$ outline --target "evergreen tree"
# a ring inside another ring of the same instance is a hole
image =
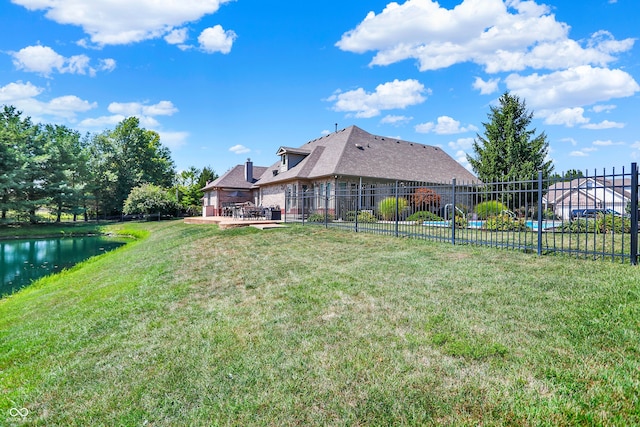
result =
[[[501,180],[530,179],[536,176],[538,171],[542,171],[544,180],[548,178],[553,170],[552,162],[546,159],[549,146],[545,132],[535,136],[536,129],[528,129],[534,113],[527,111],[525,101],[507,92],[499,98],[499,106],[493,107],[488,115],[489,122],[483,124],[485,129],[484,136],[477,135],[477,140],[474,140],[473,148],[475,156],[467,155],[467,159],[478,177],[483,181]]]
[[[0,114],[0,214],[2,219],[5,219],[9,210],[15,210],[19,201],[17,194],[24,170],[22,167],[22,150],[25,145],[25,138],[27,138],[33,127],[29,118],[21,119],[21,113],[11,106],[4,106]]]
[[[506,92],[499,99],[499,106],[493,107],[488,115],[489,121],[483,124],[485,131],[483,136],[478,135],[473,145],[475,156],[467,155],[467,159],[480,180],[488,184],[485,189],[489,198],[498,196],[501,202],[507,204],[510,209],[528,212],[537,200],[536,179],[540,170],[545,182],[550,176],[553,170],[552,162],[547,157],[549,144],[545,132],[535,136],[536,129],[528,129],[534,113],[527,111],[525,101]],[[494,187],[490,183],[502,181]]]
[[[76,215],[84,211],[82,197],[84,190],[81,174],[85,160],[81,144],[79,133],[61,125],[45,125],[43,132],[43,140],[45,145],[46,161],[44,165],[46,173],[44,190],[56,215],[56,222],[61,221],[61,213],[66,212]]]
[[[46,165],[48,161],[48,155],[46,149],[46,136],[41,125],[32,125],[22,134],[18,141],[20,165],[16,177],[16,211],[22,214],[28,214],[28,218],[31,223],[37,223],[36,213],[38,209],[47,205],[49,200],[46,187],[47,177],[47,170]]]
[[[582,171],[574,169],[570,169],[563,174],[555,173],[549,178],[551,179],[549,180],[558,182],[563,181],[568,182],[574,179],[583,177],[584,176]]]
[[[202,190],[207,184],[218,177],[210,167],[205,167],[201,170],[193,166],[187,169],[177,174],[175,178],[176,184],[176,193],[178,196],[178,202],[189,215],[195,215],[201,210],[204,193]]]

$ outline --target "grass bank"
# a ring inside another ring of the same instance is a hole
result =
[[[168,222],[108,226],[112,232],[124,227],[149,236],[0,301],[0,423],[43,426],[216,425],[632,425],[640,423],[640,269],[626,265],[532,256],[520,253],[305,227],[260,231],[249,228],[221,231],[215,227]],[[10,415],[12,407],[29,409],[26,418]]]
[[[0,224],[0,240],[7,239],[30,238],[61,237],[90,235],[93,234],[101,234],[109,222],[63,222],[59,223],[54,223],[32,224],[25,223],[5,224]]]

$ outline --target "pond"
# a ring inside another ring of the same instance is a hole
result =
[[[126,244],[127,240],[122,238],[112,238],[101,236],[76,237],[21,240],[0,240],[0,297],[13,292],[29,284],[38,278],[61,271],[89,258],[106,252]]]

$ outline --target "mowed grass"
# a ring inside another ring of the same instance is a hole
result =
[[[10,224],[4,224],[0,223],[0,240],[7,239],[49,237],[60,237],[79,236],[93,234],[100,234],[107,222],[96,223],[95,221],[89,222],[78,221],[76,222],[69,222],[36,224],[35,225],[22,223]]]
[[[517,252],[300,226],[262,231],[249,228],[221,231],[217,227],[169,222],[109,226],[108,230],[149,236],[53,277],[45,278],[33,286],[0,301],[0,425],[84,426],[421,425],[551,425],[640,425],[640,269],[611,262],[578,261],[562,257],[538,257]],[[28,408],[26,418],[10,416],[11,408]]]

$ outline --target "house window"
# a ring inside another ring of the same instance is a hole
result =
[[[374,207],[376,206],[375,195],[375,186],[373,183],[370,187],[369,191],[370,199],[369,207]]]

